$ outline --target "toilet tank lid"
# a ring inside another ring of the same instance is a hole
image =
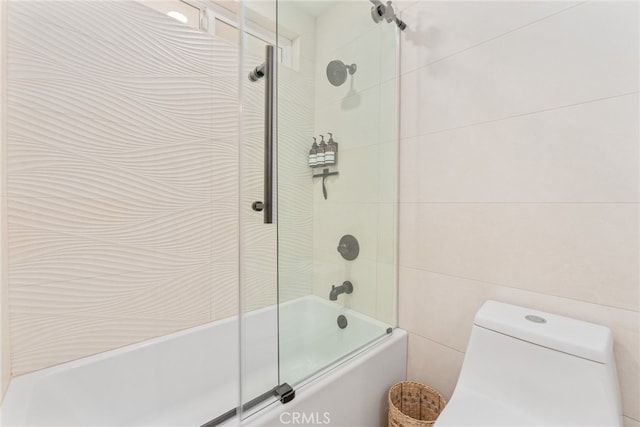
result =
[[[477,313],[474,321],[475,325],[535,344],[587,359],[601,363],[610,363],[613,357],[613,337],[610,329],[603,326],[540,311],[489,300],[484,303]]]

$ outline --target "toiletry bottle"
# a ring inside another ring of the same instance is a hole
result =
[[[317,164],[317,151],[318,147],[315,136],[313,139],[314,141],[308,155],[308,165],[311,167],[315,167]]]
[[[338,144],[333,140],[332,133],[328,132],[329,136],[329,140],[325,149],[325,165],[336,165]]]
[[[318,143],[317,155],[316,160],[317,158],[316,166],[321,166],[325,165],[325,150],[327,145],[325,141],[324,140],[324,136],[320,134],[321,141],[319,145]]]

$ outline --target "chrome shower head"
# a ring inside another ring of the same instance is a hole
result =
[[[326,72],[328,80],[331,84],[335,86],[339,86],[343,84],[346,80],[348,74],[352,75],[356,72],[357,68],[356,64],[346,65],[340,60],[332,60],[327,66]]]

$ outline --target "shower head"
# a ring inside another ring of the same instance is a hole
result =
[[[343,84],[346,80],[348,74],[352,75],[356,72],[357,68],[356,64],[346,65],[340,60],[332,60],[327,66],[326,72],[328,80],[331,84],[335,86],[339,86]]]

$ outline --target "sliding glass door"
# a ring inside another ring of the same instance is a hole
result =
[[[241,317],[241,394],[245,417],[262,404],[284,398],[314,375],[390,333],[396,325],[398,94],[398,28],[392,23],[374,21],[369,0],[327,2],[277,1],[244,1],[242,85],[242,137],[240,149],[240,295]]]

